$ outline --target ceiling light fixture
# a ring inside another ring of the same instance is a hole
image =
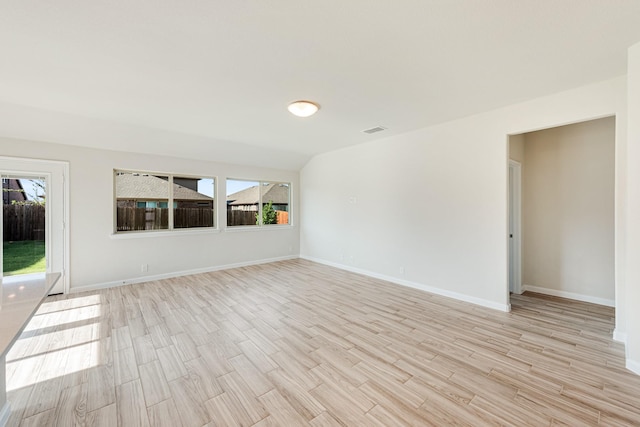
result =
[[[319,110],[319,106],[313,102],[302,100],[292,102],[288,106],[288,110],[294,115],[300,117],[308,117],[314,114]]]

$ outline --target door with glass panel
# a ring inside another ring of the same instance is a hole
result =
[[[0,158],[0,176],[2,184],[1,236],[2,242],[0,261],[1,266],[0,273],[4,281],[13,281],[26,280],[54,272],[63,274],[51,293],[64,293],[68,282],[65,264],[66,257],[65,202],[65,191],[64,184],[66,172],[66,164],[61,162],[47,162],[35,160],[8,158]]]

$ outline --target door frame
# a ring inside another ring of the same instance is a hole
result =
[[[69,162],[60,161],[0,156],[0,171],[9,175],[42,176],[47,178],[47,200],[54,198],[55,202],[48,202],[46,212],[46,240],[48,244],[46,249],[47,263],[47,273],[56,272],[62,274],[58,284],[52,289],[52,293],[69,293],[70,284],[69,229]],[[55,271],[52,268],[53,252],[52,243],[56,246],[56,250],[61,252],[55,256],[61,257],[56,263]],[[54,227],[58,229],[58,236],[54,244],[52,239]],[[0,226],[0,241],[3,231]],[[0,257],[3,250],[0,246]],[[59,211],[53,213],[54,208]],[[2,214],[0,211],[0,219]]]
[[[523,292],[522,285],[522,235],[521,231],[522,191],[522,180],[521,163],[510,159],[509,162],[509,187],[508,196],[509,226],[507,239],[508,245],[508,280],[513,273],[513,289],[508,285],[509,291],[519,295]]]

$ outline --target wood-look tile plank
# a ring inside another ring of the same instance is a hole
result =
[[[310,425],[314,427],[343,427],[346,425],[335,418],[335,417],[327,412],[323,412],[309,422]]]
[[[237,426],[251,426],[262,419],[253,420],[244,407],[235,397],[225,392],[224,392],[205,402],[205,406],[210,417],[220,425],[232,427]]]
[[[180,357],[183,362],[186,362],[193,359],[200,357],[200,353],[198,352],[197,347],[195,343],[191,337],[186,333],[180,333],[171,337],[171,338]]]
[[[357,408],[363,413],[367,412],[376,404],[358,388],[352,385],[348,380],[343,377],[341,373],[334,370],[330,366],[320,365],[312,370],[322,382],[319,386],[309,392],[315,396],[320,386],[324,390],[332,390],[335,398],[341,401],[351,407]],[[324,404],[321,399],[320,403]]]
[[[117,414],[118,426],[125,427],[148,427],[150,426],[144,398],[144,394],[142,388],[140,380],[136,379],[126,383],[116,386],[116,392]]]
[[[154,427],[171,427],[182,426],[181,417],[181,411],[178,410],[173,399],[171,398],[157,403],[147,408],[150,425]]]
[[[400,397],[395,395],[392,391],[388,390],[383,386],[373,381],[369,381],[358,387],[369,399],[382,407],[396,418],[402,419],[413,425],[430,425],[429,420],[424,414],[416,410],[412,403],[404,400]]]
[[[371,410],[366,413],[366,416],[368,420],[368,425],[375,426],[405,426],[409,427],[412,425],[410,422],[406,421],[394,414],[390,412],[380,405],[375,405]]]
[[[245,355],[240,355],[233,358],[229,359],[230,364],[234,367],[235,370],[253,392],[255,396],[259,396],[273,389],[274,387],[273,383],[261,372],[254,365]]]
[[[309,425],[308,423],[285,398],[283,398],[277,390],[272,390],[259,397],[260,402],[264,405],[266,409],[279,425],[287,426],[288,425],[302,426]]]
[[[113,369],[112,366],[100,365],[89,369],[87,385],[88,389],[87,394],[87,411],[90,412],[115,403],[115,394]]]
[[[255,365],[258,370],[264,374],[272,370],[277,368],[278,366],[269,356],[257,347],[251,340],[247,340],[238,344],[238,346],[242,351],[245,356]]]
[[[313,419],[322,413],[327,409],[311,395],[303,384],[299,384],[295,379],[290,377],[284,372],[280,370],[275,370],[267,374],[278,393],[282,397],[303,417],[308,421]]]
[[[20,425],[22,427],[37,427],[54,426],[55,420],[55,408],[43,411],[29,417],[23,418],[23,419]]]
[[[168,383],[161,365],[158,360],[154,360],[146,364],[139,365],[139,369],[140,379],[147,408],[163,401],[171,398],[171,394]]]
[[[208,422],[209,422],[209,416],[203,403],[200,399],[197,391],[191,380],[187,377],[181,377],[169,382],[171,393],[176,406],[180,408],[180,421],[184,427],[199,427]]]
[[[117,426],[118,421],[117,417],[118,411],[116,403],[109,405],[88,413],[86,423],[87,427],[112,427]]]
[[[132,341],[129,327],[130,326],[126,325],[119,328],[114,329],[112,333],[114,349],[116,351],[122,350],[127,348],[132,347]]]
[[[53,424],[57,426],[64,426],[81,425],[85,424],[85,420],[87,415],[87,408],[86,404],[87,396],[87,389],[86,384],[81,384],[76,386],[70,387],[62,390],[55,412]]]
[[[200,396],[201,401],[206,401],[220,394],[224,391],[216,379],[218,372],[211,369],[209,364],[202,357],[185,362],[185,363],[189,376]]]
[[[218,380],[224,391],[229,395],[234,397],[237,402],[241,405],[244,410],[249,416],[253,423],[254,423],[268,416],[269,414],[261,403],[241,377],[235,371],[218,378]]]
[[[132,339],[135,356],[138,365],[145,364],[158,359],[156,349],[153,343],[151,336],[147,334],[136,337]]]
[[[341,421],[346,426],[367,425],[367,419],[365,416],[366,412],[372,408],[375,404],[371,403],[371,407],[365,410],[354,405],[354,402],[347,398],[348,396],[343,393],[338,389],[327,385],[326,383],[323,383],[309,392],[318,402],[329,410],[332,415]]]
[[[33,385],[32,392],[33,395],[39,397],[36,399],[31,399],[29,404],[25,409],[23,417],[27,418],[44,411],[55,408],[59,399],[62,381],[60,377],[56,377],[48,380],[40,381]]]
[[[188,375],[186,368],[177,351],[174,345],[170,345],[170,346],[157,349],[158,358],[166,377],[167,381],[172,381],[180,377]]]
[[[114,375],[115,385],[120,385],[133,380],[139,377],[135,355],[133,347],[129,347],[122,350],[114,352]]]

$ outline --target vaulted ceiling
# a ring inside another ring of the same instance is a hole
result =
[[[640,0],[327,0],[229,1],[207,0],[94,0],[18,1],[0,0],[0,135],[97,147],[248,163],[265,162],[269,166],[297,169],[315,154],[377,139],[625,74],[627,47],[640,40]],[[288,102],[304,98],[320,103],[321,111],[308,119],[295,118],[286,111]],[[381,125],[388,130],[369,135],[361,130]]]

